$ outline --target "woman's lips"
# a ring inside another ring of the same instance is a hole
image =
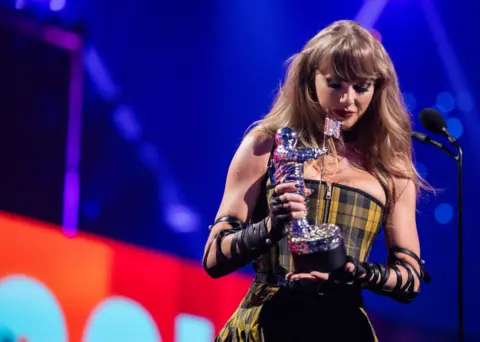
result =
[[[353,111],[346,111],[342,109],[340,110],[333,110],[332,112],[336,115],[342,118],[346,118],[351,116],[355,114],[355,112]]]

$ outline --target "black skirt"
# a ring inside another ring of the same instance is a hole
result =
[[[254,282],[246,296],[236,311],[215,339],[216,342],[301,342],[305,341],[320,342],[334,342],[348,341],[373,342],[378,341],[373,328],[363,307],[363,300],[359,289],[340,288],[320,294],[307,288],[303,289],[301,285],[296,288],[286,287],[272,287],[271,285]]]

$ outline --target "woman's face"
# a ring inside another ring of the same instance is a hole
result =
[[[374,92],[374,80],[360,80],[353,82],[343,82],[332,73],[323,74],[318,71],[315,78],[316,93],[319,103],[332,119],[339,120],[342,124],[342,129],[348,130],[352,128],[359,119],[363,116],[371,102]]]

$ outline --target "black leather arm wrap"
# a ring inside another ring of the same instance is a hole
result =
[[[234,217],[225,216],[217,219],[214,225],[220,222],[226,222],[230,224],[231,229],[224,229],[219,232],[213,241],[216,245],[216,261],[215,266],[207,267],[206,260],[210,252],[211,244],[208,248],[205,254],[203,262],[203,267],[210,276],[214,278],[218,278],[227,275],[251,262],[266,252],[271,247],[273,243],[281,239],[284,236],[277,236],[268,232],[267,227],[268,217],[256,223],[252,224],[244,225],[243,222]],[[233,235],[229,246],[231,257],[226,257],[222,252],[222,244],[227,236]]]
[[[389,253],[387,265],[367,262],[357,265],[356,275],[364,274],[366,277],[357,280],[363,288],[366,288],[378,294],[390,297],[401,303],[409,303],[419,294],[414,289],[415,283],[423,280],[428,284],[431,280],[430,276],[426,271],[424,267],[424,262],[414,253],[408,249],[400,248],[391,248]],[[414,259],[420,267],[420,273],[417,272],[413,265],[398,257],[398,254],[404,254]],[[386,288],[385,285],[389,278],[391,272],[396,272],[396,285],[392,288]],[[401,266],[406,270],[407,278],[404,282],[403,276],[398,266]]]

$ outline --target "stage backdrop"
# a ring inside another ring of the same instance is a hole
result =
[[[233,275],[220,280],[211,280],[200,266],[177,258],[86,235],[72,239],[66,238],[58,227],[1,213],[0,218],[0,327],[0,341],[47,342],[83,341],[87,342],[128,341],[155,342],[163,341],[192,342],[209,342],[213,340],[214,333],[221,327],[240,301],[250,282],[250,278]]]
[[[183,260],[178,257],[140,248],[91,235],[83,234],[73,239],[66,237],[57,226],[5,213],[0,213],[0,304],[0,341],[6,342],[211,342],[233,312],[248,288],[252,277],[248,275],[232,275],[216,280],[209,278],[199,263]],[[454,341],[451,337],[399,323],[392,324],[370,312],[370,316],[380,338],[393,342],[443,342]]]

